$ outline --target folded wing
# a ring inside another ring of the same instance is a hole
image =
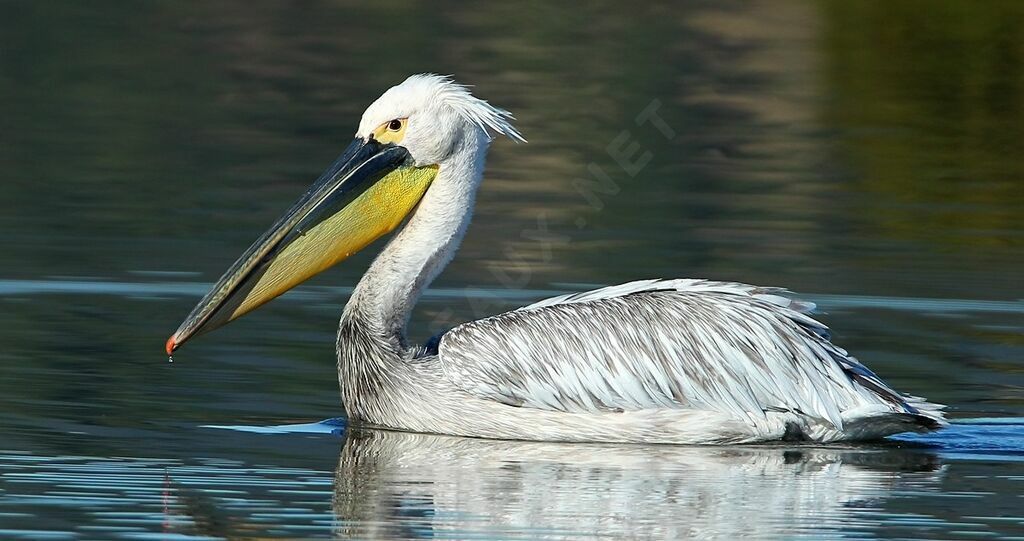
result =
[[[648,280],[544,300],[520,309],[456,327],[442,336],[437,353],[446,376],[459,388],[482,397],[517,406],[572,412],[631,411],[654,408],[690,408],[728,412],[740,418],[763,417],[768,412],[792,412],[820,419],[842,428],[842,412],[868,406],[876,411],[880,405],[894,412],[918,414],[915,404],[933,405],[896,393],[857,360],[829,342],[827,328],[805,314],[813,305],[791,301],[778,290],[738,284],[697,280]]]

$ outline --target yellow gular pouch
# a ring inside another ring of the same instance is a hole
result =
[[[394,230],[416,206],[437,174],[438,165],[422,167],[402,166],[388,174],[335,214],[322,221],[286,246],[270,263],[258,278],[259,279],[228,319],[232,320],[258,307],[313,276],[331,267],[364,248],[378,238]]]

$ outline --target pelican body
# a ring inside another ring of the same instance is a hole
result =
[[[355,288],[341,316],[337,340],[338,377],[345,409],[351,422],[400,430],[486,438],[575,442],[723,444],[792,439],[824,442],[877,439],[900,432],[934,430],[947,425],[940,405],[894,391],[860,362],[830,342],[828,329],[807,314],[813,306],[789,299],[783,290],[694,279],[647,280],[552,298],[503,314],[462,324],[419,347],[409,345],[405,329],[417,299],[455,254],[469,224],[488,149],[494,134],[524,142],[507,111],[494,107],[445,76],[415,75],[387,91],[365,111],[352,144],[287,212],[235,262],[166,343],[168,355],[191,337],[232,321],[397,229]]]

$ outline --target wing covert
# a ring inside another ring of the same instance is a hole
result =
[[[513,405],[570,412],[627,411],[654,408],[689,408],[728,411],[740,417],[763,416],[765,411],[792,411],[817,417],[841,427],[841,411],[862,405],[889,402],[896,410],[909,406],[859,362],[828,341],[828,328],[804,314],[809,306],[781,296],[782,290],[699,280],[649,280],[548,299],[523,308],[456,327],[442,336],[437,354],[446,376],[458,387],[476,395]],[[855,378],[870,378],[874,389],[857,382]]]

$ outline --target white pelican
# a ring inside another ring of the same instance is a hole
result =
[[[166,343],[168,355],[194,335],[209,331],[245,314],[399,227],[355,288],[341,316],[337,342],[339,384],[346,413],[352,422],[400,430],[502,439],[596,442],[719,444],[794,439],[823,442],[874,439],[905,431],[930,431],[947,425],[940,405],[894,391],[846,351],[830,343],[827,327],[806,315],[810,305],[787,299],[779,289],[693,279],[647,280],[552,298],[503,314],[459,325],[421,348],[407,344],[405,328],[416,300],[454,255],[468,227],[492,133],[523,141],[509,112],[496,108],[445,76],[415,75],[385,92],[364,112],[354,141],[300,199],[232,265]]]

